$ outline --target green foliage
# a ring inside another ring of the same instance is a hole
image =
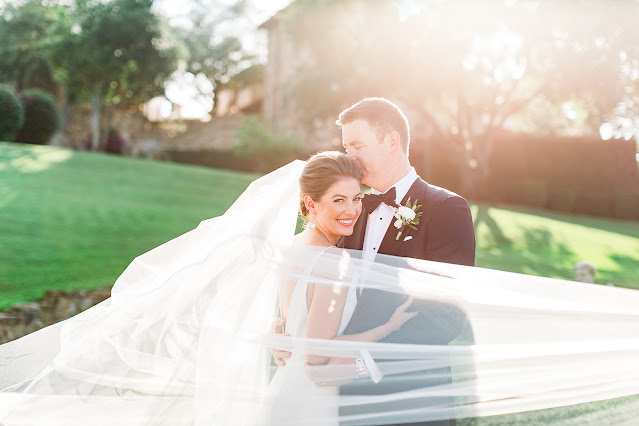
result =
[[[615,196],[613,201],[615,217],[625,219],[639,219],[639,191],[616,191]]]
[[[12,141],[16,134],[23,126],[25,117],[24,108],[20,101],[13,92],[11,88],[5,85],[0,85],[0,141]]]
[[[567,212],[573,212],[576,198],[575,191],[565,188],[550,186],[548,193],[548,208],[552,210]]]
[[[278,127],[267,121],[259,119],[255,117],[251,117],[244,122],[237,132],[239,143],[233,146],[232,149],[234,155],[252,164],[252,169],[259,172],[265,173],[273,170],[296,159],[305,158],[308,156],[308,152],[299,139],[292,135],[282,132]]]
[[[546,207],[547,201],[547,193],[546,184],[543,180],[527,179],[522,180],[517,180],[511,184],[510,193],[510,199],[514,204],[530,206],[536,208],[542,208]]]
[[[108,103],[117,104],[129,101],[142,101],[161,93],[162,84],[174,69],[177,49],[162,20],[152,10],[153,0],[116,0],[108,2],[97,2],[89,0],[76,0],[72,16],[73,27],[55,51],[55,63],[57,67],[68,71],[60,75],[60,81],[82,98],[87,99],[96,92]]]
[[[176,67],[177,48],[161,19],[153,12],[153,0],[115,0],[108,2],[98,2],[91,0],[75,0],[72,31],[56,49],[55,62],[58,69],[68,71],[60,76],[60,80],[79,100],[91,100],[92,148],[97,150],[102,139],[99,125],[103,108],[110,105],[123,105],[142,102],[162,93],[164,83]]]
[[[110,1],[76,0],[65,2],[28,0],[9,4],[0,10],[0,80],[15,81],[19,90],[31,87],[39,87],[53,91],[56,84],[63,86],[69,105],[76,101],[91,101],[92,115],[92,146],[97,149],[100,141],[99,127],[103,106],[123,104],[139,104],[163,92],[163,85],[176,67],[179,53],[178,43],[172,37],[165,22],[153,11],[153,0],[114,0]]]
[[[18,92],[31,87],[38,87],[48,90],[54,90],[58,71],[55,67],[53,61],[56,51],[61,43],[71,31],[70,7],[54,2],[43,2],[39,0],[28,0],[20,2],[10,2],[0,8],[0,70],[0,81],[13,81]]]
[[[60,113],[56,104],[54,97],[50,94],[39,89],[28,89],[20,94],[20,99],[24,107],[25,117],[24,124],[16,137],[16,141],[24,143],[46,145],[55,132],[60,129],[61,120]]]
[[[593,191],[591,192],[581,192],[576,195],[575,206],[575,211],[576,211],[595,216],[605,216],[609,217],[613,216],[613,201],[607,192],[599,191]]]

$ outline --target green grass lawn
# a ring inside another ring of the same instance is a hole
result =
[[[87,289],[112,285],[119,275],[135,257],[197,226],[201,220],[222,214],[257,175],[136,159],[111,155],[82,152],[43,146],[0,143],[0,310],[16,302],[37,299],[48,289]]]
[[[485,205],[473,205],[472,209],[475,220],[475,228],[477,240],[476,262],[477,266],[527,274],[569,279],[574,277],[574,264],[578,261],[587,261],[597,266],[596,283],[612,283],[618,286],[639,289],[639,233],[639,222],[565,214],[550,211],[508,207],[497,207]]]
[[[195,227],[201,220],[222,214],[257,175],[241,173],[40,146],[0,143],[0,310],[16,302],[37,299],[48,289],[87,289],[112,285],[118,276],[135,257]],[[576,261],[587,260],[599,267],[597,282],[639,288],[639,223],[512,208],[473,205],[478,243],[477,266],[568,279],[573,278],[573,266]]]

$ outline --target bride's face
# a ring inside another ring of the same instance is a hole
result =
[[[350,178],[343,178],[332,185],[315,205],[317,227],[321,229],[327,236],[335,239],[335,241],[342,236],[347,236],[352,234],[355,223],[360,214],[362,209],[360,184],[356,179]]]

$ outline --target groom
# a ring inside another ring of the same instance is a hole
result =
[[[374,260],[376,253],[472,266],[475,258],[475,236],[471,213],[467,201],[451,191],[428,184],[418,176],[409,161],[410,130],[407,119],[397,106],[384,98],[367,98],[342,111],[336,123],[341,127],[343,144],[349,157],[359,162],[363,168],[362,182],[372,188],[372,194],[365,196],[362,213],[351,236],[344,238],[344,248],[362,250],[363,259]],[[413,302],[412,309],[419,310],[420,314],[380,342],[446,345],[458,335],[465,321],[465,314],[455,306],[423,300]],[[405,301],[406,296],[365,288],[359,293],[356,310],[343,334],[354,334],[368,330],[384,323],[399,305]],[[409,379],[400,376],[385,378],[377,384],[365,381],[357,381],[340,387],[341,395],[387,395],[408,390],[451,383],[450,368],[434,372],[413,373]],[[407,226],[395,228],[394,206],[406,204],[409,199],[421,206],[417,211],[422,213],[415,230]],[[412,401],[386,406],[342,409],[341,415],[378,411],[387,412],[407,410],[429,402]],[[411,424],[454,425],[455,419],[435,422],[420,422]],[[447,404],[445,400],[436,402]]]

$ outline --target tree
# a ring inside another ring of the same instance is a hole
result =
[[[71,25],[68,13],[68,7],[55,3],[47,3],[36,0],[28,0],[18,5],[9,2],[0,6],[0,37],[3,41],[0,45],[0,81],[13,82],[17,92],[28,88],[37,87],[51,91],[55,90],[55,72],[49,55],[51,48],[70,32]]]
[[[70,108],[75,102],[89,100],[91,105],[91,147],[98,150],[100,142],[100,125],[104,106],[142,102],[162,92],[164,82],[175,68],[180,51],[178,42],[173,39],[166,24],[152,11],[153,0],[75,0],[69,4],[50,1],[27,0],[24,4],[4,6],[0,27],[0,35],[3,41],[0,51],[0,79],[16,82],[17,88],[32,87],[35,77],[49,76],[64,88],[65,103],[64,116],[68,117]]]
[[[213,99],[221,89],[228,86],[237,89],[256,80],[255,75],[261,75],[261,67],[255,66],[252,71],[244,72],[254,66],[255,56],[244,49],[241,41],[238,37],[229,35],[221,35],[221,27],[228,26],[243,16],[246,12],[246,0],[236,1],[213,12],[210,2],[203,0],[196,0],[192,5],[187,24],[177,26],[174,30],[180,37],[188,52],[185,63],[185,72],[189,72],[195,75],[202,74],[206,76],[213,85]]]
[[[628,76],[639,73],[639,48],[635,41],[639,35],[639,29],[633,21],[639,10],[639,3],[572,0],[557,2],[543,0],[538,2],[489,0],[478,2],[469,0],[428,2],[377,0],[340,2],[332,0],[322,0],[317,2],[297,1],[281,15],[290,37],[296,43],[295,52],[313,59],[300,64],[290,85],[299,111],[306,117],[334,117],[336,112],[363,96],[386,96],[418,113],[440,140],[454,145],[473,174],[467,173],[465,194],[472,196],[483,179],[490,175],[489,160],[496,134],[502,129],[551,133],[566,129],[596,132],[617,104],[628,97],[628,89],[637,85],[618,78],[624,68]]]
[[[175,67],[178,49],[167,33],[163,32],[160,20],[152,10],[152,0],[115,0],[103,3],[93,0],[76,0],[72,10],[74,24],[68,37],[57,45],[52,60],[62,72],[58,78],[67,89],[70,96],[89,100],[91,105],[91,149],[99,149],[101,116],[105,105],[115,105],[125,102],[141,102],[161,93],[162,85]]]

